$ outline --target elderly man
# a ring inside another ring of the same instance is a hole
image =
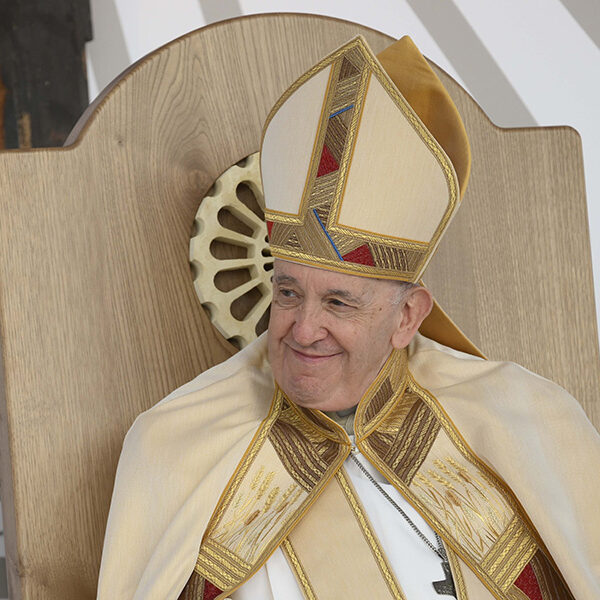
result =
[[[219,598],[280,600],[356,598],[515,600],[595,599],[600,597],[600,531],[597,513],[598,469],[582,469],[585,464],[600,465],[599,438],[576,402],[557,386],[514,365],[486,361],[433,302],[430,292],[417,283],[463,195],[471,165],[468,143],[459,115],[437,78],[409,39],[403,38],[376,58],[361,38],[355,38],[316,65],[285,92],[266,122],[261,157],[268,229],[274,257],[273,300],[268,334],[223,364],[199,376],[139,418],[127,436],[119,467],[106,537],[98,598],[209,600]]]

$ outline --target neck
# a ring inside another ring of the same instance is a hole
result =
[[[354,435],[354,419],[357,407],[357,405],[340,411],[323,411],[327,416],[345,430],[348,435]]]

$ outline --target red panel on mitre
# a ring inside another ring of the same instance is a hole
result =
[[[266,220],[266,224],[268,232],[269,238],[271,237],[271,234],[273,226],[273,221]]]
[[[373,257],[367,244],[364,244],[346,254],[342,257],[345,262],[349,262],[361,264],[371,266],[375,265]]]
[[[317,178],[327,174],[335,171],[339,169],[339,165],[331,153],[326,145],[324,145],[317,173]]]
[[[543,600],[543,598],[537,578],[530,563],[528,563],[515,582],[514,585],[518,588],[531,600]]]

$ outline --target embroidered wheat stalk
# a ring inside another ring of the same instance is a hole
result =
[[[446,460],[438,459],[433,461],[434,468],[416,474],[413,484],[417,489],[420,498],[437,516],[454,530],[454,535],[476,556],[481,558],[508,525],[512,513],[495,491],[488,477],[481,473],[481,479],[450,456]]]

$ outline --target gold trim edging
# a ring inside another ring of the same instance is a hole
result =
[[[293,571],[306,599],[307,600],[317,600],[317,598],[312,587],[302,564],[288,539],[284,539],[281,545],[282,550],[288,561]]]
[[[390,567],[375,535],[371,528],[370,524],[357,496],[354,491],[350,482],[342,467],[335,476],[360,526],[364,536],[374,556],[389,589],[393,597],[397,600],[407,600],[398,585]]]
[[[457,591],[457,600],[469,600],[461,569],[459,558],[451,548],[445,545],[445,549],[448,559],[454,582],[456,593]]]

